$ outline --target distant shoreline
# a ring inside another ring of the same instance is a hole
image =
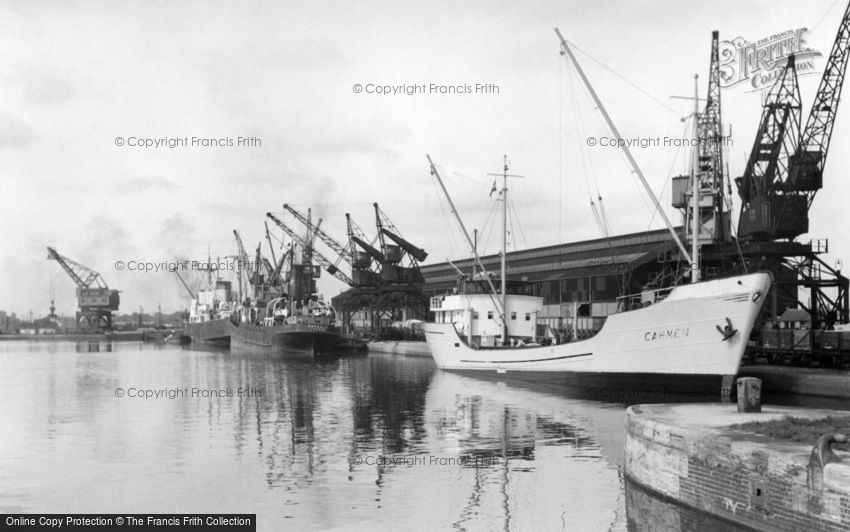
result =
[[[144,338],[145,331],[121,331],[109,333],[71,333],[49,334],[36,335],[22,334],[0,334],[0,342],[5,341],[40,341],[44,342],[55,341],[142,341]]]

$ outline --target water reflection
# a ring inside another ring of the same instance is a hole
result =
[[[473,481],[469,483],[462,513],[453,526],[464,528],[477,525],[484,515],[492,529],[560,529],[615,530],[623,527],[622,502],[619,493],[622,471],[622,434],[623,412],[619,407],[572,398],[568,393],[554,393],[551,388],[543,390],[531,383],[478,379],[446,372],[436,372],[428,396],[429,429],[437,440],[445,443],[445,450],[470,458],[470,462],[486,466],[476,467]],[[587,513],[587,505],[591,500],[599,505]]]
[[[113,343],[110,341],[79,341],[75,343],[76,351],[80,353],[87,352],[113,352]],[[47,344],[54,346],[54,350],[56,348],[56,344]]]
[[[673,401],[670,395],[623,397],[604,392],[437,371],[431,359],[382,355],[332,357],[313,360],[215,350],[195,350],[161,344],[112,343],[110,348],[82,348],[74,343],[0,343],[0,512],[50,511],[59,512],[125,512],[128,508],[166,513],[241,511],[258,514],[261,530],[403,529],[536,530],[626,530],[628,520],[640,529],[643,499],[623,490],[623,403]]]

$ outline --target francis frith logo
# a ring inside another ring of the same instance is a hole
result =
[[[809,47],[806,41],[807,28],[796,28],[779,33],[752,42],[742,37],[719,43],[720,79],[721,86],[725,88],[745,84],[752,90],[760,90],[769,88],[782,72],[790,55],[794,54],[796,59],[796,68],[799,74],[815,72],[815,58],[822,55],[819,51]]]

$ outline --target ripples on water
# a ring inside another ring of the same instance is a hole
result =
[[[41,512],[257,513],[260,530],[402,529],[535,530],[638,530],[658,519],[677,524],[678,510],[626,485],[623,478],[623,403],[588,400],[585,392],[469,377],[437,370],[430,358],[361,355],[312,360],[140,344],[0,342],[0,513]],[[119,387],[125,390],[230,390],[234,397],[133,398],[114,394]]]

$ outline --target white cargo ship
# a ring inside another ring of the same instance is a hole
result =
[[[506,279],[507,165],[506,159],[503,185],[501,190],[503,246],[500,277],[488,274],[433,162],[428,156],[432,173],[438,181],[464,234],[481,272],[469,280],[462,275],[454,293],[431,297],[430,308],[436,320],[425,325],[424,332],[431,353],[438,367],[445,369],[520,375],[553,375],[561,381],[564,375],[639,377],[657,376],[638,380],[657,387],[663,383],[686,386],[692,381],[681,376],[714,378],[736,374],[753,327],[771,285],[770,273],[751,273],[709,280],[700,280],[699,240],[693,237],[689,252],[667,217],[628,149],[627,143],[621,141],[620,146],[664,221],[689,270],[690,283],[618,298],[617,312],[609,315],[601,328],[590,335],[575,334],[564,336],[539,325],[537,319],[543,310],[543,298],[531,295],[530,287]],[[622,138],[577,62],[566,41],[557,30],[563,52],[574,64],[615,138]],[[695,213],[700,201],[699,186],[692,186],[691,204]],[[691,216],[691,235],[700,235],[699,216]],[[695,162],[692,167],[692,185],[699,179]]]

